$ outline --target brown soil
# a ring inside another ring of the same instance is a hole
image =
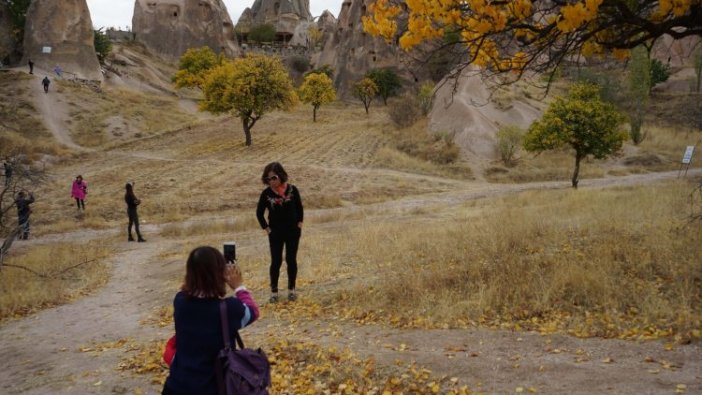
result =
[[[484,329],[450,330],[409,330],[357,325],[347,322],[325,321],[306,324],[296,323],[299,340],[350,348],[360,356],[376,358],[379,363],[390,365],[399,360],[409,363],[415,361],[439,376],[457,377],[471,388],[491,393],[514,393],[517,387],[535,389],[544,394],[588,394],[592,393],[637,394],[674,393],[678,384],[685,384],[688,393],[700,393],[702,389],[702,348],[701,344],[676,345],[669,351],[663,341],[636,342],[604,339],[582,339],[566,336]],[[146,394],[160,394],[160,386],[150,383],[148,376],[137,376],[117,370],[124,349],[117,348],[98,353],[79,350],[96,344],[128,339],[138,342],[166,339],[172,331],[171,327],[159,328],[139,323],[153,315],[156,309],[169,305],[183,268],[179,260],[164,261],[162,257],[181,248],[180,242],[159,238],[157,225],[143,227],[148,243],[118,242],[110,281],[103,289],[74,303],[46,310],[29,317],[3,323],[0,327],[0,355],[4,367],[0,372],[3,394],[82,394],[131,393],[138,388]],[[511,185],[468,184],[457,191],[369,205],[391,216],[397,210],[427,205],[452,203],[535,188],[565,188],[567,182]],[[581,186],[602,187],[643,183],[676,177],[676,171],[607,179],[584,180]],[[25,248],[33,244],[69,240],[90,240],[119,232],[109,230],[100,232],[79,232],[49,236],[22,244],[17,248]],[[279,332],[292,323],[267,315],[263,304],[263,319],[247,330],[253,336]],[[237,235],[240,250],[265,251],[265,245],[257,231]],[[327,230],[348,225],[348,223],[323,223]],[[255,295],[260,301],[266,297],[262,290]],[[350,207],[332,210],[354,210]],[[335,331],[323,330],[333,326]]]

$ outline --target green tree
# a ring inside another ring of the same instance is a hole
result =
[[[431,110],[433,103],[433,99],[435,84],[429,81],[426,81],[420,85],[418,93],[418,97],[421,109],[424,116],[428,115]]]
[[[103,65],[112,48],[112,43],[107,34],[107,33],[102,30],[103,28],[94,31],[94,45],[97,57],[100,63]]]
[[[389,68],[382,68],[380,69],[374,69],[369,71],[366,75],[366,77],[373,81],[376,85],[378,89],[378,95],[382,98],[385,105],[387,105],[387,100],[389,97],[397,95],[402,85],[399,77],[393,69]]]
[[[247,147],[252,145],[251,130],[255,123],[267,113],[277,109],[286,110],[292,108],[298,100],[286,69],[279,58],[256,54],[249,54],[248,56],[224,63],[211,70],[205,77],[203,88],[204,99],[200,104],[200,109],[217,114],[231,112],[237,117],[241,119]]]
[[[215,67],[220,64],[222,60],[210,47],[205,46],[200,48],[190,48],[180,57],[179,69],[171,80],[175,83],[176,88],[191,87],[195,87],[202,88],[206,75]]]
[[[372,102],[372,100],[378,93],[378,87],[370,78],[364,78],[359,81],[353,84],[352,90],[354,95],[361,100],[364,106],[366,114],[370,113],[369,112],[369,108]]]
[[[336,98],[336,92],[333,86],[333,82],[326,74],[318,73],[314,73],[306,76],[304,81],[299,90],[299,98],[305,103],[311,104],[313,107],[313,122],[316,122],[316,114],[318,109],[321,105],[333,102]]]
[[[258,43],[271,42],[275,41],[276,35],[276,31],[274,26],[270,24],[260,24],[252,27],[248,35],[248,40]]]
[[[626,102],[625,108],[628,115],[630,128],[630,135],[632,142],[636,145],[640,144],[645,138],[645,134],[641,131],[652,85],[652,69],[648,50],[641,45],[632,51],[631,59],[628,65],[628,99]]]
[[[528,152],[540,152],[568,146],[574,150],[575,160],[575,167],[572,178],[572,188],[577,188],[581,161],[587,157],[592,156],[597,159],[603,159],[618,151],[627,137],[626,133],[621,131],[619,127],[623,120],[621,115],[617,112],[613,105],[604,102],[600,99],[598,86],[589,84],[576,84],[570,90],[567,97],[558,97],[548,108],[541,119],[533,123],[525,136],[524,147]]]
[[[24,34],[24,30],[26,22],[26,14],[29,7],[31,3],[31,0],[2,0],[8,4],[9,13],[13,24],[13,33],[16,39],[22,41]]]
[[[503,126],[497,131],[498,149],[501,158],[504,164],[508,166],[513,166],[515,161],[515,156],[524,139],[524,131],[520,128],[513,125]]]
[[[663,63],[657,59],[652,59],[650,66],[650,70],[651,88],[659,83],[667,81],[671,73],[671,69],[669,65]]]
[[[326,75],[331,79],[335,78],[334,77],[334,68],[327,64],[324,64],[318,68],[311,70],[306,73],[305,72],[305,77],[311,74],[317,73],[321,73]]]
[[[700,91],[702,79],[702,43],[698,43],[696,48],[693,54],[693,66],[695,71],[696,81],[695,90],[698,94]]]

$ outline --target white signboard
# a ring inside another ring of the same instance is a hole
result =
[[[48,46],[44,46],[43,48],[42,46],[42,53],[46,54],[50,54],[52,51],[52,47]]]
[[[694,149],[694,146],[687,146],[682,160],[682,164],[690,164],[691,162],[692,157]]]

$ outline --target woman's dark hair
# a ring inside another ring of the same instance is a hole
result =
[[[268,185],[268,174],[271,172],[275,173],[280,179],[281,183],[287,182],[288,176],[282,165],[278,162],[272,162],[267,165],[264,169],[261,179],[264,185]]]
[[[184,283],[182,289],[188,296],[197,297],[219,298],[226,296],[226,286],[224,274],[226,262],[224,257],[220,251],[212,247],[207,246],[203,246],[194,249],[189,256],[186,265],[186,274]]]
[[[131,183],[127,183],[125,186],[126,191],[125,196],[125,198],[136,198],[133,191],[133,187]]]

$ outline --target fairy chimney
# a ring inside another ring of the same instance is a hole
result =
[[[334,81],[338,92],[343,96],[348,96],[351,84],[360,79],[370,70],[378,68],[394,68],[400,77],[411,84],[419,79],[411,72],[412,68],[406,66],[410,60],[402,50],[394,43],[388,44],[383,38],[371,36],[363,30],[362,18],[367,14],[368,7],[375,0],[343,0],[335,30],[325,42],[322,52],[313,59],[315,66],[329,65],[335,69],[335,76]]]
[[[33,0],[27,11],[24,38],[24,63],[31,59],[37,69],[47,71],[54,70],[57,65],[64,71],[63,75],[82,79],[102,81],[102,75],[94,46],[94,33],[90,13],[85,0],[64,0],[60,2],[52,0]]]
[[[244,12],[237,23],[236,30],[241,36],[246,38],[252,27],[268,24],[274,26],[277,40],[283,42],[290,44],[292,39],[297,36],[309,26],[313,19],[310,11],[309,0],[256,0],[251,8],[246,8]]]
[[[218,52],[222,52],[229,56],[236,56],[239,52],[232,23],[223,0],[136,0],[132,23],[135,39],[143,44],[151,51],[165,58],[178,58],[190,48],[196,48],[207,46]]]

